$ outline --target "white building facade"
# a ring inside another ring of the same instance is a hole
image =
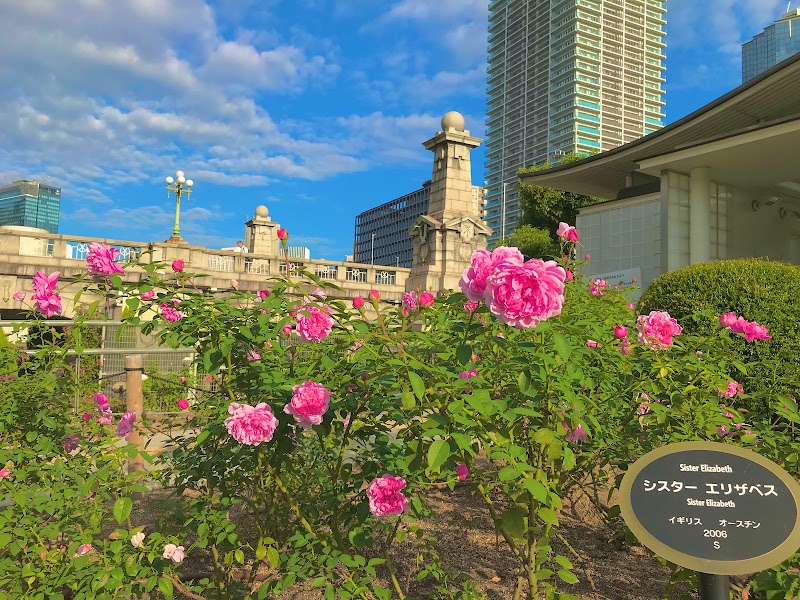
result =
[[[762,257],[800,264],[800,161],[795,160],[800,135],[800,55],[796,55],[749,82],[660,131],[623,146],[566,166],[523,176],[525,182],[610,199],[580,210],[577,226],[581,236],[581,253],[591,255],[585,267],[585,275],[623,280],[636,276],[644,288],[660,274],[691,264],[726,258]]]
[[[590,153],[611,149],[657,130],[663,126],[664,41],[665,11],[663,0],[492,0],[489,5],[488,96],[486,158],[486,181],[487,193],[484,220],[494,230],[490,241],[512,232],[522,215],[516,188],[517,172],[523,167],[558,161],[560,157],[573,152]]]

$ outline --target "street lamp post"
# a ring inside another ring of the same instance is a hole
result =
[[[170,192],[174,192],[176,201],[175,218],[172,236],[166,241],[169,243],[179,243],[183,241],[180,234],[179,218],[180,216],[180,204],[182,195],[185,195],[187,202],[192,191],[193,181],[189,179],[186,179],[183,171],[177,170],[175,179],[170,176],[166,177],[168,196]]]

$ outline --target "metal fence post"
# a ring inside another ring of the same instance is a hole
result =
[[[138,450],[143,450],[143,439],[140,433],[140,426],[142,422],[143,404],[142,384],[143,368],[143,356],[138,354],[125,356],[126,390],[126,411],[134,411],[136,415],[133,428],[128,442],[136,446]],[[144,471],[144,463],[142,457],[138,455],[129,461],[128,472]]]

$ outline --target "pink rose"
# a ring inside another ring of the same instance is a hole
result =
[[[601,346],[595,341],[590,339],[586,341],[586,346],[589,348],[598,348]]]
[[[374,303],[378,302],[380,299],[380,295],[378,291],[376,290],[371,290],[368,295],[369,299]]]
[[[136,417],[136,413],[133,411],[127,411],[120,419],[117,428],[117,436],[123,438],[128,439],[133,428],[133,423]]]
[[[566,280],[571,281],[575,280],[574,279],[574,275],[572,271],[568,269],[565,270],[566,274]]]
[[[402,300],[403,308],[409,311],[413,311],[417,309],[418,304],[417,295],[413,292],[406,292],[402,294]]]
[[[428,307],[433,306],[435,300],[434,296],[431,292],[425,291],[420,294],[419,301],[420,306],[424,307]]]
[[[131,545],[135,548],[139,548],[143,546],[143,543],[145,538],[145,534],[143,532],[139,532],[131,536],[130,541]]]
[[[587,441],[588,435],[586,431],[580,423],[576,426],[574,430],[569,427],[564,421],[562,424],[566,430],[565,438],[570,442],[575,443],[581,443]]]
[[[10,468],[6,467],[2,468],[4,469],[0,469],[0,478],[6,478],[10,476],[11,472],[12,472]]]
[[[73,558],[85,555],[92,551],[93,547],[89,544],[81,544],[76,551],[76,552],[73,557]]]
[[[183,271],[184,267],[184,261],[179,259],[177,259],[172,262],[171,266],[174,272],[179,272]]]
[[[15,292],[12,296],[13,299],[18,301],[22,301],[26,298],[26,293],[23,291],[17,291],[19,292]]]
[[[327,312],[315,306],[307,305],[300,308],[297,317],[297,334],[305,341],[312,341],[319,342],[326,338],[331,332],[333,324],[333,319]]]
[[[102,274],[106,275],[123,274],[125,270],[113,261],[121,255],[119,250],[94,241],[89,247],[86,259],[87,267],[89,273]]]
[[[573,226],[569,226],[567,223],[561,222],[557,230],[557,236],[569,242],[575,243],[579,241],[579,237],[576,228]]]
[[[278,239],[283,243],[284,247],[288,241],[289,237],[288,231],[284,228],[281,228],[277,230],[277,235]]]
[[[486,278],[484,297],[487,307],[501,322],[520,328],[536,327],[540,322],[560,314],[564,301],[564,282],[566,274],[563,268],[553,261],[545,262],[534,258],[522,264],[513,259],[498,262],[493,273]]]
[[[382,477],[374,479],[369,485],[366,492],[369,502],[370,510],[375,516],[386,518],[401,514],[408,506],[408,500],[401,492],[406,486],[405,480],[401,477],[396,477],[386,473]]]
[[[211,382],[213,378],[212,377],[211,375],[206,375],[205,377],[205,381],[207,382]]]
[[[278,425],[278,421],[272,413],[269,405],[265,403],[259,403],[255,407],[245,404],[231,403],[228,408],[230,416],[225,421],[225,425],[230,435],[241,444],[250,445],[258,445],[263,442],[268,442],[272,439],[274,432]]]
[[[104,410],[109,408],[109,403],[107,397],[103,394],[98,392],[94,394],[94,401],[100,410]]]
[[[730,380],[727,382],[727,386],[726,390],[717,390],[720,397],[728,398],[732,398],[738,395],[743,394],[743,387],[740,383]]]
[[[471,313],[473,312],[478,308],[479,304],[476,300],[470,300],[464,304],[464,308],[465,312]]]
[[[463,379],[468,380],[479,375],[476,369],[470,369],[470,370],[459,373],[459,378]]]
[[[768,331],[766,327],[761,325],[754,321],[755,322],[746,322],[743,326],[742,333],[744,333],[746,341],[763,340],[768,340],[773,339],[768,335]]]
[[[591,257],[590,258],[590,254],[586,254],[584,258],[585,258],[586,261],[589,261]]]
[[[360,296],[355,296],[352,301],[353,307],[357,309],[361,309],[363,307],[364,303],[364,298]]]
[[[619,339],[623,339],[627,337],[627,328],[621,325],[619,325],[614,328],[614,333],[615,337]]]
[[[238,280],[234,279],[231,279],[230,284],[233,289],[238,289],[239,285],[239,284]]]
[[[493,274],[498,264],[504,261],[509,261],[522,265],[525,259],[517,248],[500,246],[491,252],[484,249],[478,249],[473,252],[471,259],[471,266],[465,270],[459,283],[460,288],[469,300],[479,301],[483,299],[487,283],[487,278]]]
[[[468,475],[469,471],[467,466],[463,463],[456,466],[455,471],[458,477],[461,481],[465,481]]]
[[[635,310],[635,305],[631,303],[628,303],[627,308],[630,310]]]
[[[146,292],[145,292],[140,295],[140,299],[143,301],[148,301],[154,298],[156,294],[155,290],[150,290]]]
[[[646,316],[642,315],[637,318],[638,343],[647,345],[655,349],[672,346],[673,342],[672,337],[681,334],[682,329],[675,319],[671,317],[667,312],[659,311],[652,311]]]
[[[737,316],[732,312],[727,312],[729,313],[722,314],[719,318],[720,325],[725,328],[729,328],[734,325],[737,321]]]
[[[631,352],[629,340],[625,339],[624,338],[622,342],[620,345],[619,352],[623,355],[627,355]]]
[[[178,302],[176,298],[172,304],[165,302],[159,305],[161,314],[165,320],[171,323],[176,322],[181,319],[185,316],[182,312],[175,309],[174,306]]]
[[[82,420],[87,421],[91,419],[91,413],[87,412],[82,415]]]
[[[330,398],[330,392],[322,385],[309,380],[300,385],[292,387],[294,394],[290,402],[284,408],[284,412],[294,417],[296,421],[302,428],[307,429],[314,425],[322,424],[323,416],[328,409]]]
[[[180,381],[183,385],[184,384],[187,382],[187,378],[183,376],[181,378],[180,376]]]
[[[78,441],[79,439],[77,435],[73,434],[65,436],[62,440],[62,444],[66,452],[71,452],[78,448]]]
[[[247,353],[246,357],[249,362],[254,362],[259,361],[261,360],[261,356],[256,350],[252,350]]]
[[[288,324],[283,326],[282,331],[285,335],[290,335],[292,332],[292,326]]]
[[[177,404],[180,409],[186,411],[189,407],[189,403],[187,399],[182,399],[177,400]]]
[[[184,555],[185,551],[183,546],[177,546],[171,543],[165,545],[164,550],[162,557],[165,559],[172,560],[175,564],[181,563],[184,559]]]
[[[34,275],[32,285],[34,292],[30,299],[35,302],[37,310],[43,313],[49,318],[56,314],[61,314],[62,310],[61,299],[57,292],[57,288],[59,272],[55,272],[48,276],[42,272],[38,272]]]

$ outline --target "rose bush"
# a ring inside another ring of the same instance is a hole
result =
[[[409,544],[418,555],[418,578],[435,580],[436,597],[478,597],[472,584],[447,572],[419,522],[431,514],[425,500],[429,489],[462,481],[483,500],[494,526],[516,562],[517,598],[570,598],[574,558],[554,551],[563,502],[576,493],[587,493],[610,526],[619,528],[618,509],[605,503],[629,464],[652,448],[675,441],[707,439],[748,446],[796,471],[800,449],[793,433],[800,419],[791,398],[779,398],[778,419],[762,419],[739,407],[747,393],[728,374],[749,369],[728,349],[733,338],[756,344],[770,333],[726,319],[710,336],[691,336],[666,312],[636,315],[623,291],[580,278],[581,265],[573,261],[577,231],[564,228],[562,262],[526,260],[513,247],[476,252],[457,293],[434,295],[426,289],[405,295],[400,306],[381,304],[378,291],[350,300],[335,297],[333,286],[307,273],[274,282],[269,293],[234,291],[226,298],[202,293],[178,260],[167,277],[165,265],[143,262],[130,268],[143,272],[137,283],[126,283],[98,257],[88,266],[108,278],[86,278],[76,284],[125,301],[124,320],[172,347],[194,347],[198,366],[217,390],[194,405],[184,433],[174,438],[175,451],[161,457],[156,477],[175,490],[172,516],[156,530],[143,531],[129,520],[137,479],[124,474],[124,460],[137,449],[120,445],[136,416],[114,415],[101,398],[89,420],[68,417],[69,378],[52,379],[62,345],[41,350],[36,366],[20,376],[15,352],[7,349],[6,372],[16,383],[0,393],[18,401],[3,405],[1,462],[11,471],[0,479],[0,491],[13,502],[0,515],[0,587],[43,598],[66,593],[138,595],[156,585],[168,597],[177,584],[185,594],[218,598],[274,598],[300,580],[309,580],[328,597],[404,598],[408,591],[393,567],[394,545]],[[43,316],[60,308],[57,275],[39,274],[34,308]],[[758,586],[793,585],[796,560],[756,579]],[[183,582],[175,576],[194,555],[202,555],[211,568]],[[53,480],[67,473],[79,483],[61,488]]]

